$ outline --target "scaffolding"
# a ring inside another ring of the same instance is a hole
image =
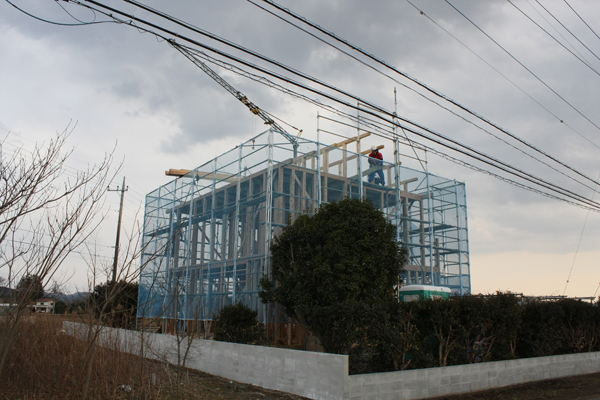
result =
[[[281,322],[281,313],[262,304],[258,296],[260,277],[270,274],[270,247],[272,239],[280,233],[287,223],[303,213],[313,214],[320,204],[351,198],[366,198],[397,227],[397,240],[409,250],[409,260],[401,277],[406,284],[430,284],[446,286],[457,294],[467,294],[471,291],[465,184],[400,165],[397,150],[395,160],[373,167],[368,162],[368,151],[361,151],[362,140],[371,134],[361,132],[338,143],[329,145],[298,137],[294,146],[280,132],[270,129],[148,194],[145,205],[142,268],[140,283],[138,316],[179,320],[210,320],[225,305],[241,302],[258,311],[260,320],[267,322]],[[384,172],[386,186],[369,182],[367,178],[379,169]]]

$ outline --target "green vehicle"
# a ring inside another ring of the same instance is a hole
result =
[[[435,299],[440,298],[445,299],[449,298],[451,293],[451,289],[447,287],[440,286],[424,285],[407,285],[400,288],[398,292],[399,301],[407,302],[428,299]]]

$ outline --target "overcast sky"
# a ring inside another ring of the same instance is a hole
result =
[[[0,132],[7,146],[33,147],[34,143],[47,141],[74,121],[77,125],[69,140],[76,150],[68,165],[79,170],[102,159],[116,145],[116,160],[125,159],[118,183],[126,176],[129,190],[126,194],[124,227],[131,225],[146,193],[171,180],[163,174],[169,168],[194,168],[263,130],[265,126],[240,103],[176,51],[153,36],[124,25],[109,23],[80,26],[60,26],[34,19],[4,1],[0,5]],[[281,4],[326,28],[471,109],[583,173],[596,179],[600,171],[600,130],[579,113],[600,127],[600,78],[600,40],[562,0],[540,1],[548,13],[534,0],[512,2],[591,66],[591,69],[555,41],[507,1],[453,0],[449,1],[532,72],[528,72],[445,1],[410,0],[424,15],[406,1],[378,0],[301,1],[281,0]],[[563,294],[569,271],[574,268],[565,294],[573,296],[593,296],[600,284],[600,218],[597,214],[524,190],[429,154],[429,170],[434,174],[466,182],[467,192],[472,282],[474,293],[507,290],[535,295]],[[593,191],[575,184],[387,78],[380,75],[244,0],[214,0],[165,2],[145,0],[151,6],[341,88],[389,110],[394,108],[394,86],[398,91],[398,114],[590,198]],[[317,107],[215,67],[222,76],[262,108],[303,131],[303,136],[315,140]],[[14,4],[41,19],[66,24],[108,20],[103,16],[64,1],[11,0]],[[114,244],[118,193],[108,193],[109,216],[96,237],[108,261]],[[594,0],[567,0],[597,34],[600,30],[600,9]],[[85,287],[87,268],[80,257],[73,256],[64,268],[70,287]],[[102,2],[155,22],[160,20],[122,1],[106,0]],[[204,37],[190,34],[194,38],[228,52],[237,53]],[[181,34],[185,29],[160,22]],[[415,88],[409,81],[397,75],[402,84]],[[384,148],[383,155],[388,160],[394,156]],[[329,144],[337,141],[334,137],[321,139]],[[567,32],[553,16],[574,34]]]

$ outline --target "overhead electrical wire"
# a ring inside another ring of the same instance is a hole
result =
[[[141,28],[133,23],[134,20],[175,37],[179,38],[241,64],[260,71],[281,80],[322,96],[350,108],[359,109],[363,112],[374,116],[386,122],[403,128],[414,134],[490,165],[537,185],[593,207],[598,207],[598,203],[593,202],[581,195],[555,185],[506,163],[489,156],[421,125],[401,117],[396,117],[404,122],[408,123],[443,140],[436,139],[421,132],[390,120],[380,114],[395,116],[379,106],[373,104],[344,91],[293,69],[250,50],[244,51],[275,64],[286,70],[341,94],[368,105],[381,114],[374,111],[359,108],[353,104],[276,73],[240,58],[199,42],[150,22],[92,0],[86,1],[110,11],[129,18],[129,21],[119,20],[118,22],[127,24],[150,33],[157,34],[145,28]],[[69,1],[89,8],[91,7],[76,0]],[[104,15],[115,18],[112,14],[104,12]],[[210,33],[204,32],[202,34],[210,37]],[[447,144],[443,141],[449,142],[459,147]],[[233,44],[232,46],[241,49],[239,45]],[[226,42],[223,38],[218,38],[222,42]],[[173,39],[168,39],[171,43],[175,43]],[[157,35],[164,39],[164,36]],[[129,0],[124,0],[130,4]]]
[[[545,14],[544,14],[534,6],[531,0],[525,0],[534,12],[547,23],[551,29],[563,39],[573,52],[577,53],[582,60],[584,60],[588,67],[593,65],[589,61],[565,35],[557,28],[553,22],[549,20]],[[575,39],[579,39],[547,9],[542,6],[538,1],[538,5],[542,7],[546,13],[552,16],[555,21],[571,34]],[[523,11],[520,12],[526,16],[530,16]],[[533,20],[532,16],[530,19]],[[555,38],[552,39],[556,40]]]
[[[82,21],[74,16],[64,7],[60,4],[60,1],[55,1],[55,4],[59,6],[60,8],[64,10],[64,12],[68,14],[70,17],[79,22],[83,24],[89,24],[84,21]],[[95,12],[92,11],[94,16],[94,20],[90,22],[95,22],[96,18],[96,16]]]
[[[520,8],[516,5],[510,0],[506,0],[531,22],[535,25],[566,50],[572,55],[595,73],[600,76],[600,73],[578,52],[579,56],[577,55],[549,32],[545,29],[526,13]],[[561,35],[566,42],[570,44],[565,37]]]
[[[517,187],[543,196],[552,199],[565,202],[569,204],[586,210],[597,211],[596,209],[571,201],[565,199],[499,175],[467,162],[451,156],[424,144],[408,138],[405,134],[407,140],[412,147],[416,146],[437,156],[445,159],[451,162],[474,171],[488,175],[494,178]],[[308,97],[277,84],[263,77],[258,76],[232,65],[204,54],[207,57],[201,57],[206,61],[227,69],[234,73],[280,91],[287,94],[309,102],[330,112],[351,120],[357,122],[359,119],[356,115],[349,114],[317,100]],[[371,133],[388,139],[396,134],[394,132],[386,129],[380,124],[374,124],[360,117],[360,121]]]
[[[28,138],[17,134],[13,131],[4,128],[0,128],[8,133],[7,137],[0,140],[0,154],[5,154],[9,156],[11,160],[19,161],[15,157],[17,156],[27,162],[33,162],[33,151],[17,145],[13,143],[8,142],[8,135],[12,134],[31,141],[32,142],[37,145],[36,142]],[[57,173],[63,174],[67,177],[77,178],[89,173],[90,171],[82,170],[78,168],[63,164]],[[135,207],[139,209],[140,206],[144,201],[145,196],[134,190],[137,196],[133,193],[124,198]],[[109,207],[103,206],[99,208],[106,213],[113,210]],[[93,184],[97,184],[101,178],[97,177],[89,181]],[[124,208],[129,210],[134,216],[137,212],[124,204]],[[120,203],[107,199],[105,202],[117,205]],[[126,214],[124,214],[127,219],[135,220],[134,218]],[[6,145],[15,148],[13,149],[4,148]],[[131,197],[137,198],[137,202],[131,199]],[[71,159],[70,155],[68,158]]]
[[[598,291],[600,288],[600,282],[594,293],[593,297],[595,298],[597,293],[598,293]]]
[[[390,75],[380,70],[351,54],[288,20],[251,0],[246,0],[249,2],[264,11],[289,24],[325,44],[339,51],[365,66],[390,79],[402,86],[441,108],[468,123],[487,134],[538,162],[550,168],[556,172],[590,189],[591,187],[574,178],[518,147],[471,121],[461,115],[437,102],[398,80]],[[467,48],[519,89],[562,123],[565,122],[558,117],[519,87],[513,82],[467,47]],[[533,148],[538,152],[552,159],[549,155],[529,144],[528,147]],[[424,13],[408,0],[407,1],[424,15]],[[445,31],[457,40],[457,38],[440,26]],[[459,41],[463,46],[467,46]],[[573,128],[567,125],[571,130]]]
[[[595,127],[600,130],[600,126],[599,126],[584,114],[561,95],[544,81],[530,69],[526,66],[511,53],[494,39],[475,23],[456,7],[448,0],[445,0],[446,3],[450,5],[453,9],[461,15],[477,29],[495,44],[528,72],[541,83],[558,97],[566,104]],[[584,137],[588,141],[598,147],[595,143]]]
[[[193,31],[196,32],[241,51],[252,55],[262,60],[278,66],[278,67],[316,83],[349,97],[367,104],[369,103],[349,94],[348,93],[290,67],[230,41],[217,36],[186,22],[173,17],[165,13],[147,6],[135,0],[122,0],[125,2],[138,6],[138,7],[168,20]],[[501,130],[527,146],[534,149],[583,177],[596,184],[599,183],[538,149],[521,139],[503,130]],[[110,7],[105,6],[92,0],[85,0],[88,2],[99,5],[110,10]],[[383,108],[370,104],[370,106],[374,108],[380,112],[384,112]],[[424,130],[425,129],[419,125],[402,118],[399,118]],[[128,18],[136,18],[123,12]],[[262,0],[270,4],[274,2],[267,0]],[[386,114],[391,115],[387,111]],[[206,50],[215,51],[210,49]]]
[[[237,48],[240,49],[240,46],[211,34],[196,27],[190,27],[190,25],[180,20],[173,19],[167,15],[159,11],[146,6],[138,2],[129,0],[124,0],[125,2],[133,4],[159,15],[170,20],[176,21],[180,24],[199,33],[205,34],[212,38],[217,38],[215,39]],[[348,94],[333,87],[317,80],[304,74],[299,73],[301,77],[302,76],[325,86],[331,89],[333,89],[345,95],[349,95]],[[123,15],[125,14],[119,11],[103,5],[94,1],[88,1],[95,4],[104,8],[110,9]],[[427,130],[427,129],[411,122],[407,120],[400,118],[401,119],[408,123],[410,123],[421,128]],[[265,57],[258,54],[254,52],[250,52],[255,56],[259,56],[259,58],[265,59]],[[298,72],[288,67],[285,67],[289,71],[298,74]],[[377,106],[370,105],[381,112],[384,110]],[[278,66],[283,67],[280,63],[275,62]],[[175,34],[176,37],[180,35]],[[363,101],[366,105],[368,103]],[[268,60],[271,62],[274,60]],[[266,2],[273,3],[268,1]],[[108,16],[112,17],[111,15]]]
[[[582,229],[575,252],[570,270],[568,275],[563,293],[563,295],[565,295],[573,270],[578,253],[579,249],[585,230],[589,215],[589,211],[586,215]],[[596,192],[592,193],[592,198],[593,200],[593,196]],[[599,180],[600,178],[600,173],[598,178]]]
[[[537,152],[551,159],[566,168],[574,172],[597,185],[598,182],[569,166],[510,132],[465,106],[452,99],[422,82],[411,76],[372,54],[367,52],[332,32],[327,30],[294,12],[278,4],[271,0],[260,0],[308,25],[326,35],[343,44],[400,75],[410,80],[419,86],[450,103],[514,139]],[[580,133],[575,131],[577,134],[596,147],[600,149],[600,146],[596,144]],[[564,121],[560,120],[561,124]]]
[[[567,202],[567,203],[586,209],[594,209],[590,207],[582,206],[580,204],[566,200],[548,193],[517,182],[501,176],[473,165],[462,160],[459,160],[447,154],[438,151],[430,147],[417,142],[414,142],[418,145],[427,149],[435,154],[444,158],[450,161],[479,172],[481,172],[521,188],[527,190],[543,195],[543,196]],[[327,109],[345,117],[355,120],[358,118],[350,114],[344,113],[336,109],[332,109],[330,106],[326,106]],[[377,130],[382,131],[381,126],[377,127],[372,124],[368,123],[362,118],[360,118],[361,123]],[[221,66],[225,62],[217,63],[214,59],[205,58],[205,60]],[[255,80],[261,83],[265,84],[266,78],[262,77]],[[388,131],[387,137],[389,138],[394,135],[394,132]],[[245,71],[242,75],[248,77],[246,74],[251,74]],[[321,102],[312,102],[316,104],[323,106]],[[283,90],[289,94],[289,88]],[[237,74],[239,72],[229,68],[228,68]]]
[[[132,21],[137,21],[175,37],[182,39],[200,47],[247,66],[260,71],[283,81],[322,96],[345,106],[362,111],[390,124],[398,126],[412,133],[457,152],[485,163],[522,179],[580,202],[592,208],[598,208],[600,205],[580,195],[560,187],[469,147],[432,130],[404,118],[399,117],[380,107],[357,97],[340,89],[309,76],[243,47],[216,37],[219,41],[274,64],[281,68],[341,94],[368,105],[375,111],[360,108],[350,103],[269,70],[194,40],[142,19],[92,0],[86,0],[90,3],[131,19],[127,21],[123,21],[111,14],[95,9],[120,23],[124,23],[143,31],[148,32],[165,39],[165,37],[149,30],[135,25]],[[397,118],[429,133],[440,139],[435,138],[386,118],[378,113],[380,113]],[[72,0],[70,2],[89,8],[93,8],[78,1]],[[210,37],[215,35],[203,31],[202,34]],[[447,144],[443,141],[449,142],[459,147]],[[172,43],[177,43],[171,39],[167,39]],[[129,0],[123,0],[129,3],[134,3]],[[187,27],[185,23],[179,23]],[[167,17],[163,18],[174,21]],[[152,11],[156,13],[161,14],[160,12]]]
[[[568,28],[551,12],[538,0],[535,0],[537,4],[541,7],[557,22],[572,36],[593,55],[596,59],[600,60],[600,56],[599,58],[593,50],[592,50],[582,41]]]
[[[5,1],[18,10],[27,15],[37,20],[47,23],[55,25],[64,26],[77,26],[97,24],[106,23],[114,23],[114,21],[98,21],[86,22],[82,22],[75,24],[61,23],[44,19],[36,16],[22,9],[13,3],[9,0]],[[73,18],[79,21],[79,20],[72,16],[71,17]],[[65,8],[61,6],[63,9]]]
[[[500,179],[528,190],[531,190],[542,195],[559,200],[564,201],[570,204],[590,210],[598,211],[598,204],[593,201],[593,194],[591,199],[588,199],[582,196],[551,184],[542,179],[529,174],[524,171],[521,171],[508,164],[504,164],[501,160],[497,160],[467,146],[465,146],[458,142],[455,142],[455,144],[469,151],[471,151],[489,160],[492,160],[513,170],[512,172],[491,163],[466,152],[444,143],[434,140],[426,135],[404,126],[394,120],[390,121],[378,114],[379,113],[390,114],[385,109],[369,102],[364,103],[374,109],[373,113],[368,112],[367,110],[359,107],[360,106],[353,107],[346,102],[312,88],[306,85],[302,85],[282,76],[276,76],[271,73],[270,75],[276,78],[314,93],[318,94],[345,106],[354,108],[360,111],[365,112],[381,120],[392,124],[392,125],[400,127],[404,132],[404,129],[412,133],[451,149],[458,152],[478,160],[508,173],[518,176],[519,178],[527,180],[535,184],[560,194],[567,197],[572,198],[577,201],[571,201],[523,184],[480,168],[463,160],[458,159],[447,154],[442,153],[433,148],[419,144],[435,154],[450,160],[451,161],[493,176],[498,179]],[[436,136],[444,140],[450,141],[443,135],[433,131],[425,127],[403,118],[399,118],[401,121],[405,122]],[[353,95],[340,89],[334,87],[316,79],[312,79],[310,80],[316,83],[322,85],[343,95],[353,98]],[[197,51],[197,50],[182,46],[169,39],[164,38],[163,39],[168,40],[171,45],[175,45],[174,47],[186,48],[187,51]],[[267,72],[267,70],[253,67],[245,63],[241,63],[262,72]],[[535,180],[530,180],[522,175],[515,174],[514,171],[518,171]],[[155,33],[144,28],[142,30],[160,36]],[[185,37],[177,35],[176,37],[178,37],[188,41]],[[546,186],[540,182],[548,183],[551,187]],[[569,274],[569,278],[574,267],[572,266]],[[190,42],[203,47],[202,45],[190,41]],[[220,54],[226,57],[226,54]],[[568,193],[575,195],[573,196],[569,195]],[[130,24],[128,25],[135,26],[134,24]],[[568,286],[569,279],[567,280],[567,284]],[[410,140],[407,136],[406,140]],[[357,101],[364,101],[360,99]],[[144,21],[139,22],[146,23]],[[239,62],[239,60],[233,60]],[[393,116],[395,118],[395,112]],[[392,134],[396,134],[394,131]],[[565,286],[565,292],[567,287]]]
[[[162,16],[165,17],[166,14],[162,13],[157,10],[152,9],[136,1],[126,0],[124,0],[125,2],[133,4],[148,10],[152,10],[152,12],[157,13],[158,13]],[[190,25],[180,20],[175,20],[177,21],[181,24],[188,25]],[[228,45],[232,45],[232,42],[227,41]],[[95,2],[91,2],[98,5],[102,6],[104,6]],[[216,37],[221,41],[224,40],[224,39]],[[374,107],[380,111],[382,110],[377,107]],[[193,30],[200,30],[196,27],[194,27],[195,29]],[[201,32],[205,33],[205,31],[203,31]],[[405,122],[410,122],[405,120]],[[106,22],[110,22],[108,21],[103,21]],[[233,47],[238,47],[236,46],[235,46]],[[257,55],[255,54],[254,54],[252,55]],[[271,3],[270,1],[269,3]],[[70,13],[69,15],[71,15]],[[74,16],[73,18],[75,18]],[[168,17],[167,19],[169,19]],[[46,22],[48,22],[47,20]],[[279,64],[278,62],[277,64]],[[526,152],[525,154],[527,154]],[[189,26],[188,27],[189,29]]]
[[[580,15],[567,1],[568,0],[564,0],[564,1],[567,5],[577,16],[590,30],[599,40],[600,38],[600,37],[594,30],[594,29],[589,26],[589,25]]]
[[[417,6],[409,0],[406,0],[409,4],[415,8],[420,14],[429,20],[438,27],[477,57],[520,91],[528,97],[546,111],[560,122],[564,123],[563,119],[559,117],[519,86],[490,63],[476,52],[469,47],[463,42],[449,31],[442,26],[430,16]]]
[[[289,78],[279,76],[271,71],[255,66],[259,69],[262,69],[263,72],[294,85],[322,96],[346,106],[374,116],[392,125],[395,125],[412,133],[458,152],[486,163],[497,168],[504,169],[504,171],[536,184],[538,184],[551,190],[557,190],[568,197],[579,198],[579,201],[587,202],[589,200],[580,195],[563,188],[557,186],[542,179],[488,155],[469,146],[463,144],[440,133],[388,112],[378,106],[349,94],[348,96],[394,118],[397,118],[441,139],[454,144],[449,145],[423,133],[388,119],[377,113],[365,108],[361,108],[343,100],[315,89],[299,82],[294,81]],[[196,50],[179,44],[171,40],[169,43],[180,51],[192,56]]]
[[[297,97],[316,105],[328,111],[349,119],[353,121],[358,122],[371,129],[375,134],[389,139],[396,135],[394,132],[384,127],[379,123],[375,124],[364,118],[349,114],[319,101],[293,91],[271,81],[264,77],[258,76],[233,65],[206,55],[205,53],[199,52],[198,56],[208,62],[212,63],[239,75],[270,87],[292,96]],[[529,186],[501,176],[490,171],[476,166],[463,160],[458,159],[440,151],[408,138],[405,133],[407,141],[409,141],[412,147],[416,145],[436,155],[454,163],[481,173],[491,176],[504,182],[549,198],[562,201],[586,210],[597,211],[596,209],[576,203]]]

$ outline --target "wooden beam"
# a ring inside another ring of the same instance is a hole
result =
[[[415,177],[405,180],[399,182],[399,184],[405,184],[413,182],[418,181],[418,178],[416,177]]]
[[[196,175],[197,179],[210,180],[215,178],[220,181],[233,182],[237,182],[237,175],[233,174],[221,173],[217,172],[216,174],[213,172],[200,171],[196,171]],[[189,174],[193,170],[181,169],[171,169],[165,172],[165,176],[175,176],[179,177],[184,176]]]
[[[182,176],[186,175],[191,172],[191,170],[183,169],[170,169],[167,171],[165,171],[165,175],[168,176]]]
[[[365,133],[358,136],[353,137],[346,140],[332,145],[334,147],[341,147],[345,145],[349,144],[369,136],[371,135],[370,131]]]

